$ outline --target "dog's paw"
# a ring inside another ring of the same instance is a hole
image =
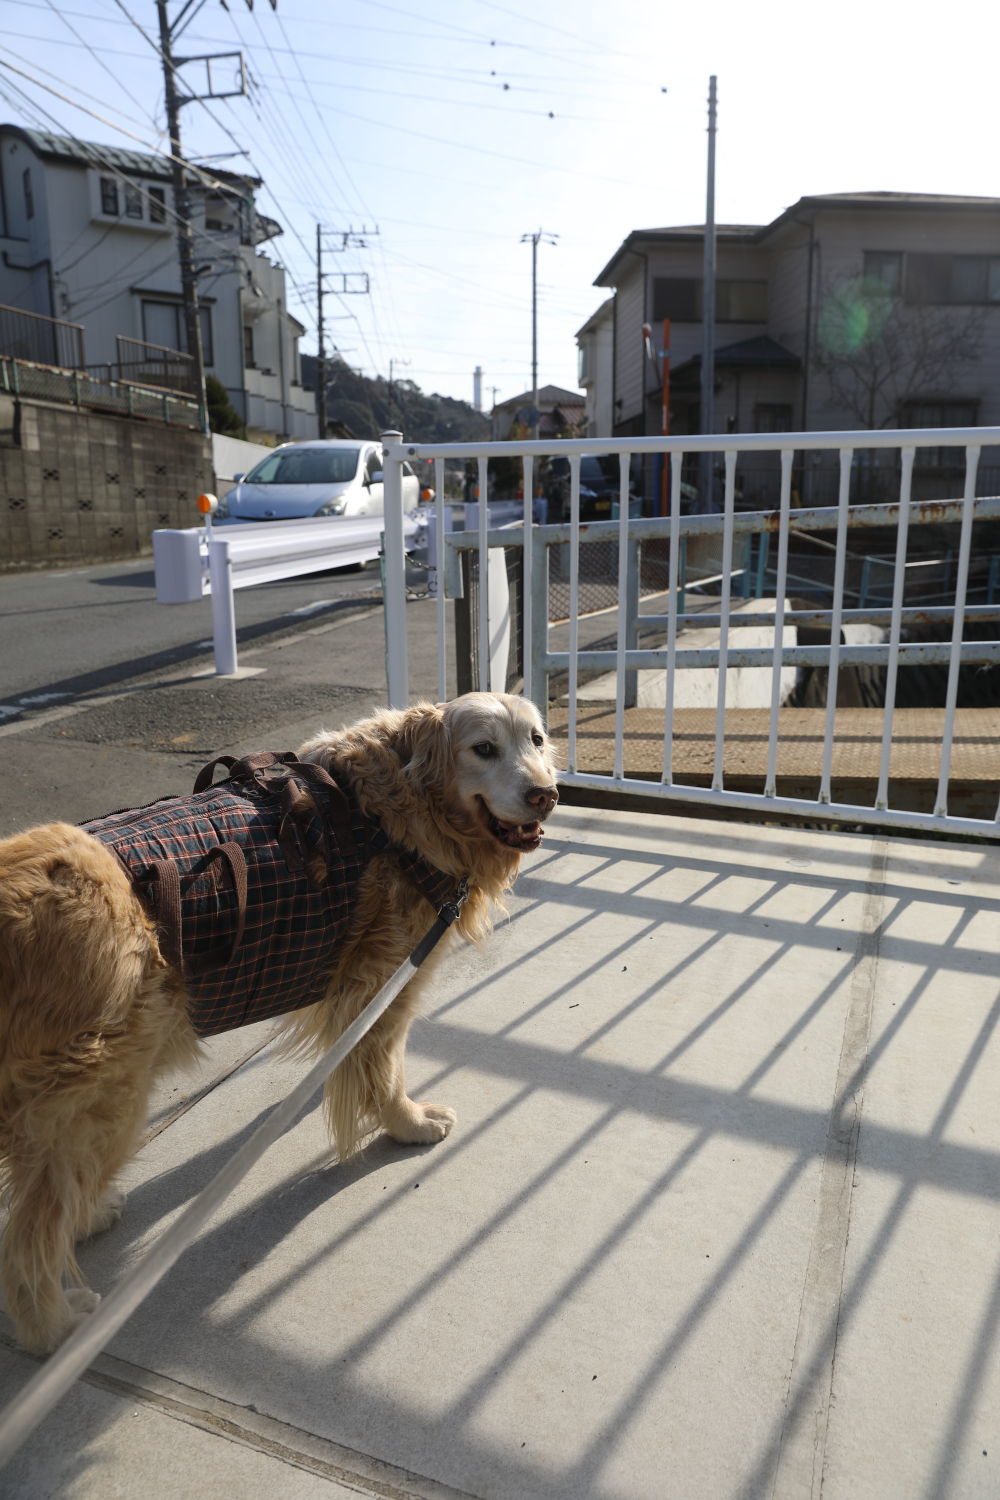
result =
[[[451,1108],[430,1103],[420,1103],[407,1099],[403,1105],[385,1113],[382,1121],[383,1127],[392,1139],[403,1144],[431,1144],[443,1139],[449,1134],[457,1119],[456,1112]]]
[[[13,1317],[18,1345],[29,1353],[41,1356],[52,1354],[91,1314],[100,1302],[100,1295],[85,1287],[72,1287],[61,1289],[57,1305],[49,1305],[42,1311],[28,1298],[24,1299],[24,1308]]]
[[[84,1228],[80,1237],[85,1239],[107,1230],[121,1219],[126,1199],[125,1191],[115,1186],[106,1191],[96,1208],[90,1221]]]
[[[100,1294],[86,1287],[73,1287],[66,1289],[65,1295],[71,1318],[70,1327],[67,1332],[78,1326],[88,1316],[94,1311],[101,1301]]]

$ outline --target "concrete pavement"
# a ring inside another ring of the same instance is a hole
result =
[[[509,917],[483,947],[451,954],[411,1045],[411,1091],[456,1106],[460,1123],[441,1146],[410,1151],[378,1139],[352,1163],[331,1163],[314,1108],[259,1163],[188,1252],[1,1476],[0,1492],[21,1497],[198,1496],[474,1496],[502,1500],[715,1500],[757,1497],[893,1500],[1000,1494],[999,1294],[1000,856],[998,849],[561,807],[516,888]],[[81,1251],[90,1284],[108,1289],[302,1074],[270,1051],[265,1027],[210,1042],[204,1071],[161,1088],[123,1222]],[[6,1401],[37,1366],[29,1357],[0,1346],[0,1399]],[[2,746],[26,758],[40,728]],[[284,657],[292,677],[312,647]],[[292,715],[281,745],[302,737]]]

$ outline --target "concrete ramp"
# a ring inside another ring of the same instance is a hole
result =
[[[772,676],[771,667],[729,667],[727,674],[726,694],[728,707],[735,709],[770,708]],[[718,670],[713,668],[691,668],[677,671],[674,692],[675,705],[678,709],[715,708],[718,690]],[[639,670],[637,706],[646,708],[665,707],[666,672]],[[773,648],[775,631],[771,626],[742,626],[729,633],[729,646]],[[614,701],[616,693],[616,675],[609,672],[581,686],[577,693],[578,700],[587,702]],[[720,642],[720,629],[708,627],[688,627],[677,638],[685,649],[718,649]],[[734,602],[732,615],[775,614],[776,602],[772,597]],[[781,670],[781,701],[785,702],[796,687],[796,667],[786,667]],[[788,624],[783,631],[784,644],[790,646],[797,644],[797,628]]]

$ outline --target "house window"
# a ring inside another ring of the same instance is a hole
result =
[[[793,410],[791,403],[757,403],[754,408],[754,431],[758,433],[785,433],[792,430]]]
[[[721,278],[716,281],[716,320],[720,322],[767,322],[767,282],[762,280]],[[653,278],[653,319],[658,322],[666,318],[680,322],[699,322],[702,317],[703,301],[701,280],[697,278]]]
[[[659,322],[667,318],[679,322],[698,322],[701,315],[701,282],[696,278],[658,278],[653,280],[653,320]]]
[[[160,224],[165,223],[166,215],[165,190],[161,187],[149,187],[148,192],[150,222]]]
[[[119,212],[119,206],[118,185],[114,179],[106,176],[101,176],[100,182],[101,212],[104,214],[118,216]]]
[[[865,251],[863,258],[863,280],[877,283],[894,295],[898,295],[902,287],[903,257],[901,251]]]
[[[252,325],[244,325],[243,331],[244,363],[247,368],[255,368],[256,363],[254,356],[254,338]]]
[[[141,305],[143,338],[148,343],[187,353],[187,342],[183,306],[180,301],[143,300]],[[199,308],[204,365],[208,366],[215,364],[212,340],[211,309],[200,303]]]
[[[23,170],[22,180],[26,219],[31,220],[34,216],[34,206],[31,174],[30,167]]]
[[[906,266],[905,297],[909,303],[921,305],[1000,305],[1000,256],[932,254],[908,254]]]
[[[125,216],[130,219],[142,219],[143,213],[142,191],[138,185],[131,183],[125,183],[124,190]]]
[[[974,400],[909,401],[903,405],[901,426],[909,428],[964,428],[978,426],[978,403]],[[915,463],[920,467],[964,473],[965,451],[960,447],[926,447],[916,449]]]

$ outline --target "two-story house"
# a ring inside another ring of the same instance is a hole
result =
[[[119,355],[118,336],[183,353],[186,346],[170,163],[166,158],[52,135],[12,125],[0,125],[0,303],[84,326],[87,365],[116,365]],[[192,169],[190,193],[205,368],[224,385],[251,438],[263,442],[316,435],[315,397],[301,385],[299,340],[305,329],[288,311],[284,270],[260,249],[282,231],[279,225],[259,212],[254,201],[259,179],[214,169]]]
[[[720,225],[717,229],[714,345],[715,431],[768,432],[1000,424],[1000,199],[874,192],[804,197],[768,225]],[[594,280],[596,286],[613,289],[609,356],[600,393],[587,391],[592,408],[611,412],[608,436],[632,436],[662,431],[663,335],[669,319],[669,425],[671,434],[700,433],[704,227],[699,225],[633,231]],[[923,494],[943,492],[954,485],[946,450],[920,450],[917,464]],[[607,323],[606,303],[577,334],[582,360],[592,355],[594,322]],[[1000,481],[1000,454],[991,449],[983,454],[980,487]],[[754,489],[753,465],[744,465],[745,486]]]

